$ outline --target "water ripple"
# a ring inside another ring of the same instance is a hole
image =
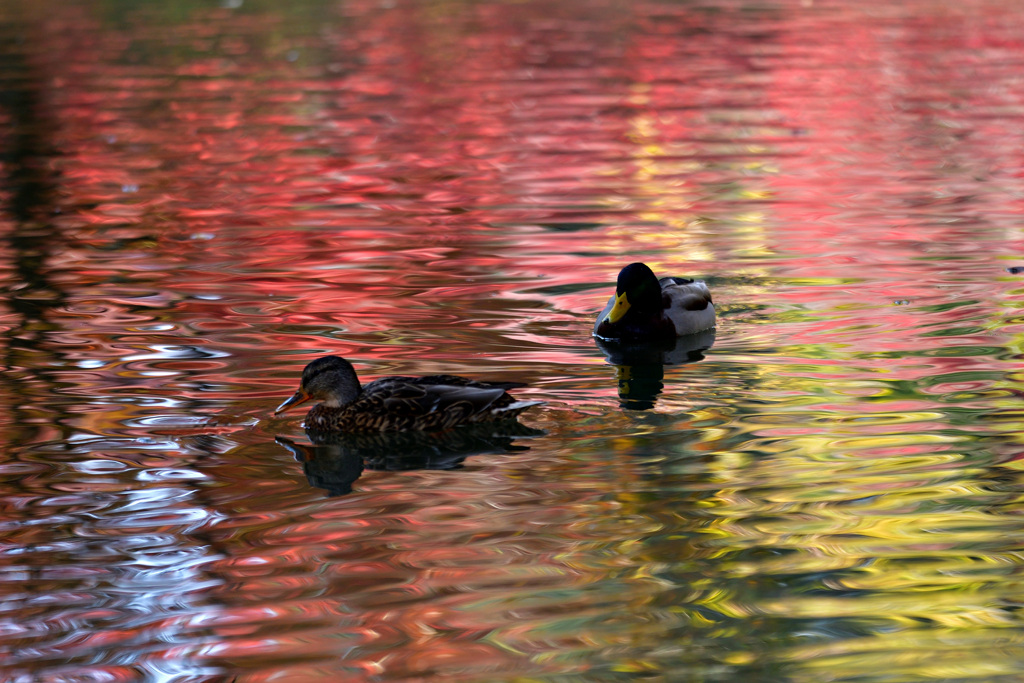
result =
[[[114,16],[92,1],[42,3],[37,12],[0,12],[0,116],[6,128],[3,283],[5,461],[0,464],[0,564],[8,580],[0,590],[0,651],[9,680],[625,681],[630,680],[1016,680],[1020,668],[1019,541],[1021,389],[1020,175],[1014,149],[1022,117],[1020,7],[999,2],[834,4],[527,2],[460,5],[353,1],[250,6],[231,0],[182,12],[158,1]],[[279,442],[304,443],[299,416],[272,417],[272,408],[294,391],[304,363],[328,352],[352,357],[360,375],[455,373],[528,384],[516,394],[547,402],[522,418],[543,433],[502,452],[467,455],[449,469],[373,466],[402,461],[403,452],[372,454],[349,493],[329,498],[316,484],[315,465]],[[720,320],[712,344],[698,353],[625,358],[596,347],[589,332],[624,262],[709,281]]]

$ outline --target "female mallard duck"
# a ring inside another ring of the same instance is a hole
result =
[[[517,383],[486,383],[452,375],[438,375],[422,377],[397,376],[383,377],[362,387],[351,364],[339,356],[326,356],[310,362],[304,369],[298,391],[275,410],[275,414],[311,399],[323,401],[308,411],[305,422],[306,429],[319,432],[375,432],[439,430],[465,424],[496,421],[513,418],[525,409],[544,402],[515,400],[505,389],[524,385]]]
[[[632,263],[623,268],[618,276],[616,292],[598,317],[592,333],[599,338],[635,341],[653,341],[696,333],[715,326],[715,311],[710,291],[703,281],[676,277],[657,278],[649,267],[642,263]]]

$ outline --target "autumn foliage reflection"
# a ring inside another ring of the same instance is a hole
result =
[[[0,636],[0,655],[11,680],[75,678],[189,680],[622,680],[633,677],[739,680],[1012,679],[1020,668],[1019,559],[1021,320],[1020,254],[1023,10],[1012,3],[645,2],[327,2],[43,2],[0,5],[3,291],[0,319],[6,363],[0,403],[7,439],[0,476],[7,627]],[[529,382],[524,395],[549,402],[526,422],[546,432],[521,450],[454,455],[461,468],[399,467],[359,455],[335,471],[278,446],[267,415],[310,358],[329,352],[367,359],[367,375],[453,373]],[[588,332],[621,265],[639,258],[660,270],[703,277],[714,287],[720,327],[698,363],[651,363],[646,411],[620,405],[624,363],[596,347]],[[342,480],[363,467],[349,494],[327,499],[314,482]]]

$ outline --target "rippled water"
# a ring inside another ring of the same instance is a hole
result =
[[[136,3],[44,0],[0,6],[0,193],[4,457],[0,463],[0,662],[9,681],[736,681],[1016,681],[1024,664],[1021,601],[1023,274],[1023,238],[1024,7],[1002,2],[491,2]],[[298,414],[271,417],[309,360],[327,352],[351,357],[362,377],[443,372],[530,383],[516,395],[548,403],[523,415],[523,431],[410,443],[310,445]],[[710,283],[720,315],[716,334],[627,364],[588,336],[620,266],[634,260]]]

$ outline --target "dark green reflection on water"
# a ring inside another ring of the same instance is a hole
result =
[[[46,79],[34,66],[26,38],[35,35],[29,26],[15,20],[0,21],[0,114],[5,120],[6,129],[0,140],[4,172],[2,183],[4,200],[2,210],[8,226],[7,241],[12,272],[4,287],[3,298],[15,318],[5,331],[3,378],[10,395],[18,398],[9,406],[11,418],[5,431],[12,445],[30,438],[38,430],[28,426],[42,416],[43,421],[59,426],[64,421],[47,399],[60,385],[52,369],[61,364],[60,348],[51,335],[60,329],[51,319],[53,311],[64,306],[66,294],[50,277],[55,268],[52,251],[64,239],[54,221],[59,209],[57,198],[59,179],[53,163],[57,155],[55,138],[57,127],[46,104]]]

